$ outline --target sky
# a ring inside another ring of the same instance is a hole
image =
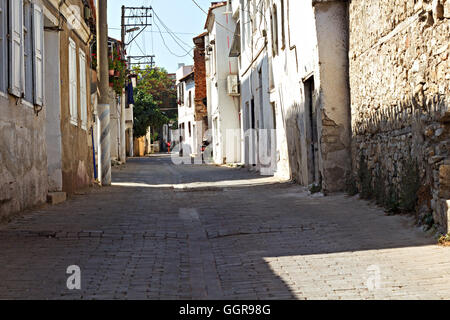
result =
[[[206,19],[206,14],[199,9],[191,0],[108,0],[108,20],[109,36],[120,40],[121,36],[121,9],[122,5],[130,7],[152,6],[156,14],[162,22],[183,41],[177,40],[181,47],[177,44],[167,32],[155,16],[153,26],[149,27],[134,40],[127,49],[127,54],[132,56],[149,55],[156,55],[155,60],[156,66],[165,68],[170,73],[175,73],[179,63],[184,63],[191,66],[193,62],[192,56],[186,54],[194,47],[192,39],[196,36],[204,32],[204,27]],[[194,0],[207,12],[212,0]],[[162,37],[166,43],[167,47],[164,45]],[[158,32],[158,25],[162,33]],[[181,55],[186,57],[176,57]],[[193,55],[192,50],[189,54]]]

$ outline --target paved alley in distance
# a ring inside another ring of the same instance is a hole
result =
[[[437,246],[435,240],[413,225],[412,218],[404,216],[386,216],[382,210],[361,200],[341,194],[322,197],[307,194],[302,187],[252,173],[246,170],[202,165],[173,165],[168,155],[158,155],[150,157],[130,159],[126,165],[113,170],[113,187],[94,188],[82,195],[76,195],[63,204],[45,207],[25,213],[0,229],[0,299],[284,299],[450,299],[450,247]],[[81,273],[81,289],[68,290],[67,281],[71,275],[66,273],[68,266],[79,266]]]

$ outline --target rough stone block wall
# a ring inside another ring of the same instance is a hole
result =
[[[349,5],[350,35],[350,77],[352,124],[352,149],[353,171],[359,191],[365,196],[375,198],[381,203],[391,208],[415,210],[424,222],[431,217],[446,230],[448,222],[449,176],[449,106],[450,95],[449,36],[450,0],[352,0]]]

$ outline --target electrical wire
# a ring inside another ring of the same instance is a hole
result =
[[[190,55],[190,52],[194,49],[191,46],[178,37],[176,35],[172,34],[171,30],[169,29],[159,17],[155,11],[153,10],[155,16],[159,22],[163,27],[169,34],[176,44],[184,51]],[[181,42],[189,48],[192,50],[186,50],[184,46],[179,43],[180,42]],[[155,20],[155,25],[157,25],[156,22]],[[192,55],[191,56],[192,58]]]
[[[163,31],[161,32],[166,34],[169,33],[184,35],[195,35],[198,33],[184,32],[171,32]],[[121,28],[115,27],[110,27],[107,29],[112,30],[121,30]],[[143,31],[143,33],[160,33],[157,31]]]
[[[201,11],[207,15],[208,15],[208,12],[203,9],[196,1],[197,0],[191,0]],[[229,32],[230,32],[234,34],[234,31],[231,30],[227,27],[217,21],[216,20],[216,24],[220,26]]]
[[[189,52],[187,51],[183,48],[187,53],[184,55],[179,55],[173,52],[172,51],[166,43],[164,37],[158,24],[155,23],[155,25],[157,28],[159,32],[163,43],[167,50],[173,55],[179,58],[182,58],[188,56],[186,55],[190,55],[192,57],[191,53],[194,48],[192,48]]]
[[[158,20],[160,23],[169,34],[176,38],[185,45],[189,47],[190,47],[190,44],[188,44],[181,39],[167,27],[164,23],[159,17],[153,9],[154,15]]]

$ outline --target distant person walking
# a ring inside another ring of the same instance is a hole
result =
[[[171,151],[170,149],[171,147],[171,143],[169,140],[167,143],[168,153],[172,152]]]

